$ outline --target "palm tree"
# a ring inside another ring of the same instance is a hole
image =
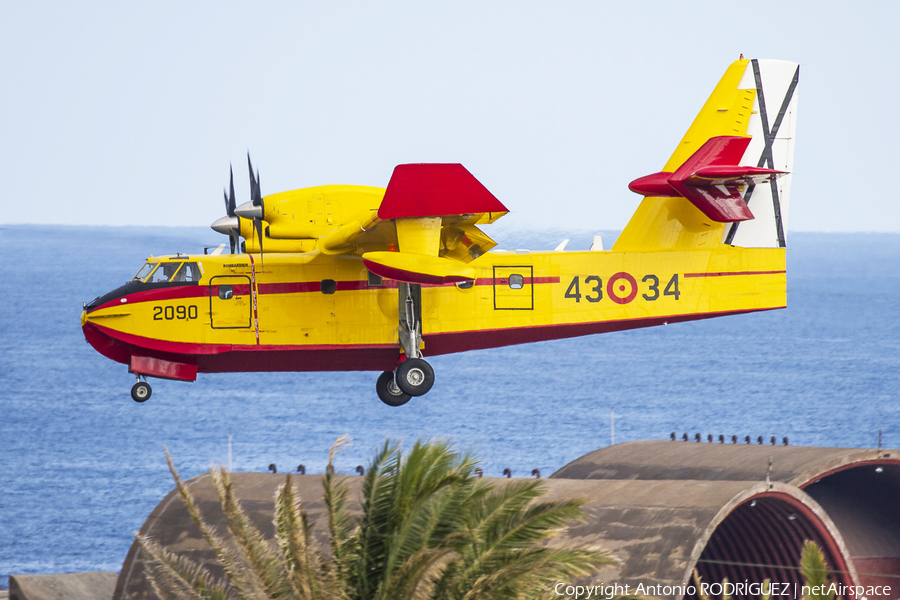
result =
[[[518,481],[499,486],[473,476],[477,462],[471,454],[459,454],[446,442],[417,442],[405,457],[399,444],[388,439],[372,460],[362,485],[361,515],[349,511],[350,490],[346,479],[335,474],[334,459],[337,451],[350,440],[341,437],[332,447],[323,483],[331,550],[329,559],[316,546],[311,535],[311,525],[288,476],[275,495],[275,542],[267,541],[250,522],[234,496],[228,472],[223,468],[210,470],[225,516],[230,540],[221,539],[208,527],[166,453],[168,463],[182,500],[224,569],[226,581],[214,581],[199,565],[170,553],[143,535],[137,538],[149,557],[148,578],[160,599],[231,599],[452,600],[509,599],[545,597],[553,582],[586,577],[613,560],[600,550],[553,547],[548,541],[569,523],[582,517],[581,500],[542,502],[543,487],[538,480]]]
[[[825,560],[823,552],[815,542],[806,539],[803,547],[800,564],[801,573],[803,580],[803,589],[810,591],[803,596],[803,600],[835,600],[835,592],[829,589],[829,568]]]

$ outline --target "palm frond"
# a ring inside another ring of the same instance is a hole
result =
[[[809,590],[825,590],[828,586],[828,575],[829,569],[822,552],[818,545],[810,540],[805,540],[801,554],[800,569],[804,587]],[[833,591],[818,593],[813,593],[803,596],[804,600],[834,600],[835,595]]]
[[[397,493],[396,479],[401,468],[400,459],[400,445],[388,439],[372,460],[364,478],[362,493],[362,516],[358,522],[359,530],[356,534],[355,565],[350,577],[352,587],[360,598],[372,598],[382,577],[387,546],[394,541],[391,535],[392,511]]]
[[[772,593],[773,589],[771,583],[771,579],[766,578],[763,583],[763,591],[761,595],[760,600],[770,600]]]
[[[334,463],[338,451],[352,441],[347,435],[338,438],[331,447],[325,476],[323,480],[324,502],[327,512],[329,533],[331,538],[335,567],[338,577],[344,579],[344,575],[352,568],[355,542],[354,535],[356,529],[355,524],[347,508],[349,489],[345,479],[337,476]]]
[[[146,556],[145,574],[157,596],[165,600],[233,600],[233,595],[225,582],[213,581],[202,566],[186,557],[174,554],[162,547],[149,537],[135,534],[140,547]]]
[[[283,561],[287,571],[287,577],[295,597],[313,600],[323,598],[345,598],[346,594],[340,580],[324,561],[313,540],[307,513],[301,507],[301,503],[291,482],[291,477],[288,473],[285,483],[280,486],[276,494],[275,519],[276,541],[281,551]]]
[[[456,563],[449,566],[442,580],[448,592],[438,597],[447,598],[490,596],[490,594],[516,594],[538,583],[561,577],[570,578],[585,576],[593,573],[602,566],[614,562],[608,554],[592,549],[576,549],[556,548],[539,544],[560,531],[569,522],[583,518],[580,500],[571,500],[534,503],[544,490],[538,481],[510,483],[486,495],[483,502],[472,510],[470,525],[476,532],[477,541],[467,546]]]
[[[180,478],[174,466],[167,448],[165,452],[167,463],[180,497],[194,522],[200,530],[203,537],[213,550],[228,579],[240,598],[253,598],[257,596],[257,591],[252,584],[244,566],[232,550],[215,534],[202,517],[190,492]]]
[[[423,600],[428,597],[435,579],[435,570],[440,568],[441,564],[453,551],[448,548],[423,548],[403,563],[385,582],[377,598],[385,600]]]
[[[698,570],[695,567],[692,571],[692,578],[694,582],[695,589],[697,590],[698,597],[702,600],[710,600],[708,594],[706,593],[702,578],[699,574]]]
[[[227,527],[246,566],[247,579],[257,595],[273,598],[284,597],[287,591],[285,578],[281,577],[282,570],[278,557],[259,530],[252,524],[235,496],[228,471],[223,467],[211,470],[212,479],[222,507]]]
[[[287,571],[288,579],[295,595],[302,598],[313,598],[316,584],[310,572],[310,562],[315,560],[309,553],[307,545],[307,533],[308,525],[305,512],[301,509],[299,499],[295,496],[289,473],[284,482],[278,489],[276,493],[274,522],[276,542],[281,552],[282,559]]]
[[[471,472],[474,468],[474,462],[469,455],[462,456],[453,451],[449,443],[443,441],[427,443],[420,440],[414,446],[403,462],[397,483],[396,504],[393,511],[396,517],[390,528],[395,541],[386,556],[385,573],[390,574],[407,560],[429,546],[434,529],[439,527],[454,532],[454,538],[464,524],[461,514],[462,507],[452,502],[446,502],[457,492],[463,492],[465,487],[472,485]]]

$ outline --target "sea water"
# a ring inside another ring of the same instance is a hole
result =
[[[445,438],[477,453],[487,476],[499,476],[505,467],[525,478],[537,467],[544,477],[579,456],[611,443],[611,410],[615,416],[615,441],[667,439],[672,432],[689,434],[789,438],[791,445],[875,447],[882,429],[886,446],[900,447],[900,235],[793,233],[788,240],[788,309],[432,358],[437,383],[428,395],[399,408],[386,407],[375,397],[375,373],[268,373],[201,375],[195,384],[152,380],[153,398],[140,405],[128,396],[134,379],[125,366],[105,359],[84,342],[79,321],[83,303],[126,282],[150,253],[198,252],[223,240],[209,229],[0,226],[0,559],[0,588],[6,588],[8,575],[120,569],[135,532],[172,486],[163,455],[167,446],[184,478],[230,460],[235,471],[264,471],[273,462],[281,473],[305,464],[308,473],[323,472],[331,443],[348,433],[355,443],[339,456],[338,471],[350,474],[388,437],[409,443],[419,438]],[[572,237],[569,249],[588,249],[593,231],[576,234],[506,232],[495,236],[505,249],[551,250],[564,237]]]

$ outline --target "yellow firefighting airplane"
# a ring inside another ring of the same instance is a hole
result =
[[[409,164],[396,166],[387,188],[332,185],[261,196],[258,177],[250,165],[251,201],[236,208],[233,185],[225,198],[227,214],[211,227],[229,236],[232,254],[184,255],[150,257],[130,282],[86,304],[80,320],[86,340],[102,355],[127,365],[137,379],[131,397],[141,403],[151,396],[147,377],[194,381],[200,372],[381,370],[375,391],[384,403],[397,407],[432,388],[435,372],[422,357],[786,307],[785,235],[794,143],[799,66],[783,61],[741,59],[731,64],[661,172],[634,180],[628,187],[645,198],[610,251],[595,246],[589,251],[489,252],[496,244],[478,228],[506,215],[507,209],[460,164]]]

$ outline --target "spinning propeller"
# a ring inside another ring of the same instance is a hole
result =
[[[231,253],[234,254],[240,238],[240,218],[252,220],[254,229],[257,233],[259,241],[261,256],[263,251],[263,236],[262,221],[264,214],[264,205],[260,189],[260,180],[258,171],[254,174],[250,157],[248,152],[248,168],[249,166],[251,200],[236,208],[233,178],[233,169],[230,168],[230,176],[229,191],[224,193],[226,216],[219,219],[212,224],[212,229],[218,232],[229,236]]]

